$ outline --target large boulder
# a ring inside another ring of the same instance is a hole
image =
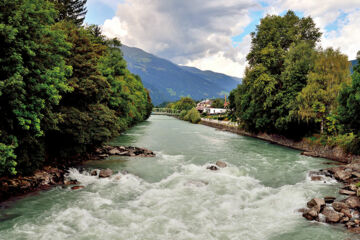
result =
[[[358,197],[354,196],[350,197],[345,200],[345,202],[350,208],[356,208],[360,207],[360,201]]]
[[[308,202],[307,205],[310,208],[315,208],[319,213],[324,206],[325,206],[325,202],[324,199],[318,198],[314,198]]]
[[[109,177],[113,175],[113,171],[110,169],[102,169],[104,170],[100,170],[99,174],[99,178],[105,178]]]
[[[326,222],[331,223],[336,223],[340,221],[340,219],[345,215],[342,213],[336,212],[336,211],[328,207],[325,207],[322,212],[322,213],[325,217],[326,218]]]
[[[315,208],[309,208],[311,209],[306,209],[302,215],[302,216],[308,220],[316,220],[318,219],[318,215],[319,213],[317,209]]]
[[[346,203],[342,202],[334,202],[333,201],[332,206],[335,210],[339,212],[343,209],[349,209],[349,207]]]
[[[345,181],[351,178],[352,174],[352,171],[347,169],[343,170],[340,170],[340,169],[335,172],[334,176],[337,180],[344,181]]]

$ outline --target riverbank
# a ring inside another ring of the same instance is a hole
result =
[[[32,175],[28,176],[0,177],[0,203],[9,199],[25,195],[31,193],[52,188],[52,187],[61,185],[65,186],[77,184],[77,180],[68,180],[66,177],[68,167],[69,168],[74,166],[63,166],[59,167],[55,166],[46,166],[43,168],[35,171]],[[101,160],[111,156],[143,157],[154,157],[155,153],[154,152],[144,148],[119,146],[104,146],[97,149],[86,157],[82,162],[92,160]]]
[[[360,161],[360,156],[357,156],[350,154],[345,153],[341,147],[337,147],[323,146],[312,144],[305,140],[297,141],[292,140],[280,135],[263,133],[254,134],[246,131],[240,128],[237,123],[228,122],[202,118],[200,124],[216,128],[221,130],[230,132],[245,136],[256,138],[287,147],[303,151],[303,155],[315,157],[319,157],[337,161],[343,163],[349,163],[357,161]]]

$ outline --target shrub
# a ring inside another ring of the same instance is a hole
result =
[[[197,108],[193,108],[185,115],[184,120],[188,121],[192,123],[196,123],[200,122],[201,118],[200,113],[195,109]]]
[[[180,120],[181,119],[185,119],[183,118],[187,115],[188,111],[184,110],[182,110],[179,115]]]

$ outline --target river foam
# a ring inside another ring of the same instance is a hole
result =
[[[99,179],[86,173],[81,173],[75,169],[70,170],[69,177],[79,180],[86,188],[79,191],[76,199],[70,203],[56,205],[52,207],[46,217],[41,215],[36,218],[30,223],[18,224],[11,230],[28,239],[37,235],[37,239],[63,239],[67,238],[76,239],[85,239],[89,237],[107,239],[255,239],[266,239],[279,231],[294,227],[298,222],[298,214],[295,210],[303,206],[306,200],[307,185],[312,184],[306,181],[293,185],[286,185],[279,188],[266,187],[258,180],[246,175],[246,171],[232,165],[218,171],[211,171],[205,168],[209,165],[186,164],[178,171],[156,183],[149,183],[134,175],[118,173],[107,179]],[[10,234],[10,230],[3,235]]]

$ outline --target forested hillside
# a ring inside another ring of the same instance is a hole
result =
[[[0,44],[1,48],[0,67],[0,175],[17,174],[28,174],[45,164],[58,165],[70,163],[79,160],[96,147],[109,140],[132,125],[149,117],[152,106],[148,91],[143,86],[140,78],[129,71],[123,58],[118,40],[108,40],[103,37],[98,26],[84,26],[83,21],[86,13],[85,0],[68,1],[26,0],[4,0],[0,5]]]

